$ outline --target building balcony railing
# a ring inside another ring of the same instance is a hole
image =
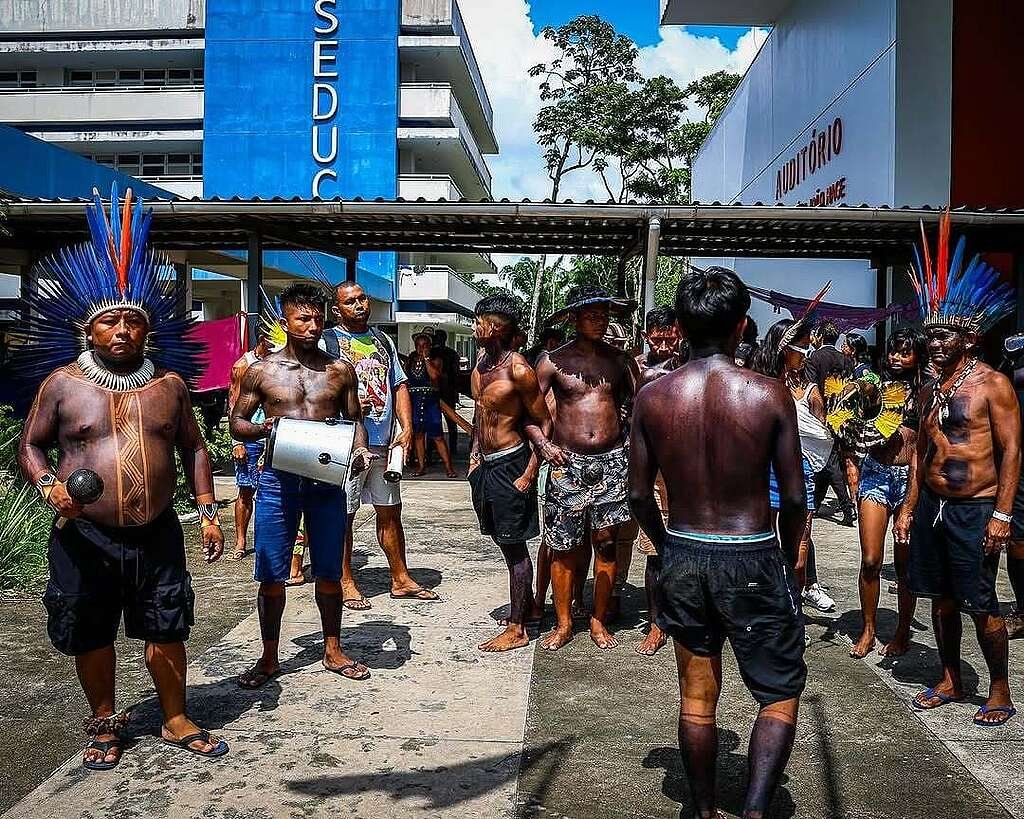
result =
[[[148,87],[82,88],[73,87],[51,88],[7,89],[0,91],[0,108],[5,124],[20,126],[37,126],[45,124],[64,127],[68,130],[81,130],[82,124],[131,123],[136,128],[147,122],[203,121],[204,93],[200,87]]]
[[[450,175],[440,174],[403,174],[399,176],[398,195],[402,198],[408,200],[415,200],[421,198],[427,201],[436,201],[442,199],[450,201],[457,201],[463,197],[462,193]]]
[[[491,175],[474,135],[465,119],[451,85],[439,83],[407,83],[401,85],[399,107],[400,129],[406,130],[406,136],[443,139],[457,137],[465,150],[480,181],[489,193],[491,182]],[[444,129],[451,133],[451,137],[443,133]],[[429,132],[438,130],[436,137]]]
[[[489,127],[493,127],[493,111],[468,33],[463,22],[457,0],[402,0],[402,35],[431,34],[451,35],[458,38],[465,62],[465,70],[469,73],[481,106],[483,115]]]
[[[398,301],[419,301],[450,305],[470,312],[483,295],[463,280],[451,267],[440,265],[429,265],[424,267],[403,267],[398,270]]]

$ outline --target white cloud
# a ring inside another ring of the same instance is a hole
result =
[[[501,153],[486,158],[492,172],[494,197],[542,199],[549,195],[551,183],[547,176],[541,151],[536,143],[532,123],[540,107],[538,81],[528,76],[529,67],[552,59],[555,51],[543,38],[534,34],[528,0],[458,0],[494,111],[494,125]],[[706,74],[723,69],[743,73],[767,35],[762,29],[744,33],[734,50],[729,50],[716,38],[698,37],[679,27],[660,28],[660,42],[641,49],[639,63],[642,72],[649,75],[662,74],[684,84]],[[607,196],[597,176],[588,169],[569,175],[563,183],[559,198],[606,200]]]

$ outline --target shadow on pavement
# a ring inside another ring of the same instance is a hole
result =
[[[354,566],[355,578],[361,592],[368,598],[389,594],[391,590],[391,577],[390,570],[385,566],[370,566],[357,570]],[[428,589],[435,589],[443,580],[443,574],[439,570],[430,568],[410,568],[409,573],[413,580],[422,587]]]
[[[326,798],[375,792],[387,792],[396,803],[402,800],[423,798],[430,809],[441,810],[475,799],[515,779],[520,772],[544,764],[549,757],[554,765],[562,756],[567,742],[560,740],[532,750],[528,757],[517,752],[486,757],[430,768],[383,773],[324,776],[293,780],[285,783],[289,790],[309,796]]]

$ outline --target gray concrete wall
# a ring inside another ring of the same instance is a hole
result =
[[[0,0],[0,32],[6,35],[14,33],[73,32],[124,30],[147,30],[203,28],[205,24],[205,0]]]

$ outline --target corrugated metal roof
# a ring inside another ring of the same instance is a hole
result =
[[[266,249],[303,248],[340,254],[344,249],[432,252],[444,251],[620,255],[637,250],[651,218],[661,219],[661,252],[668,255],[860,258],[904,256],[918,236],[918,222],[936,223],[940,209],[932,207],[845,206],[820,208],[806,206],[722,204],[663,205],[659,204],[489,200],[457,202],[395,199],[309,200],[279,197],[246,199],[234,197],[150,202],[154,215],[151,237],[155,245],[168,250],[245,248],[250,232],[262,233]],[[8,236],[0,236],[0,247],[17,247],[43,251],[85,239],[84,200],[7,199],[1,204]],[[967,234],[973,250],[1014,250],[1024,244],[1024,211],[958,209],[951,212],[955,231]]]

